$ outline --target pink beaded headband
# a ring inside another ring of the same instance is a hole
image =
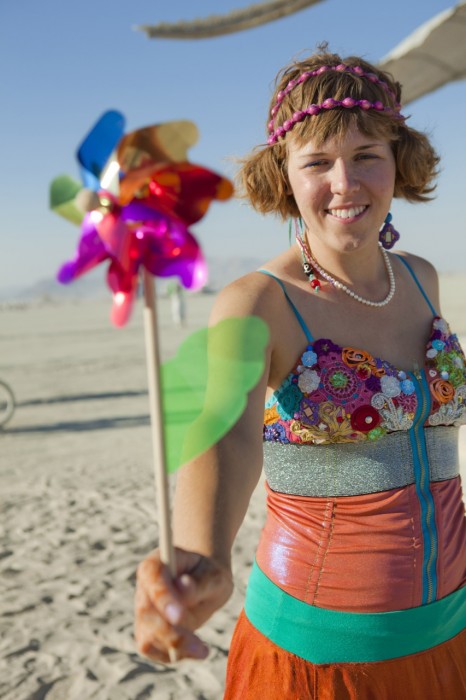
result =
[[[321,111],[341,107],[350,109],[356,107],[366,110],[373,109],[380,112],[384,112],[400,119],[405,119],[400,113],[400,105],[396,100],[396,96],[385,81],[381,80],[376,74],[364,71],[360,66],[349,67],[343,64],[335,66],[321,66],[318,70],[304,72],[297,78],[290,80],[286,87],[277,94],[277,100],[271,111],[271,120],[268,125],[270,135],[267,141],[268,145],[273,145],[299,122],[308,116],[317,116]],[[339,100],[329,98],[320,104],[311,104],[307,109],[293,113],[291,118],[286,120],[283,125],[275,129],[275,117],[284,98],[298,85],[304,82],[309,78],[328,71],[349,72],[359,77],[363,77],[379,85],[396,101],[393,108],[385,106],[379,101],[371,102],[365,99],[359,100],[349,97]]]

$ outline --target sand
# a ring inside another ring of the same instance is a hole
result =
[[[35,304],[1,309],[0,376],[13,387],[19,405],[12,420],[0,434],[0,495],[2,548],[0,552],[0,698],[7,700],[66,700],[221,699],[227,654],[234,621],[239,611],[264,514],[262,482],[257,488],[235,546],[234,559],[235,594],[201,631],[212,650],[205,663],[185,661],[175,667],[152,664],[137,654],[133,638],[133,596],[136,565],[157,543],[157,535],[141,306],[126,329],[115,330],[108,321],[109,299],[92,301]],[[161,355],[167,359],[186,335],[205,324],[214,296],[195,296],[188,299],[188,326],[182,330],[172,326],[167,300],[160,301]],[[466,279],[447,280],[443,311],[466,340]],[[466,435],[461,431],[461,468],[466,469]]]

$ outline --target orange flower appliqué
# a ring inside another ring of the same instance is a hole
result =
[[[455,394],[455,390],[452,384],[448,381],[439,378],[432,380],[430,385],[430,389],[433,396],[439,403],[443,404],[447,403],[453,399]]]
[[[265,409],[264,416],[264,424],[267,425],[271,425],[275,423],[280,419],[280,415],[279,415],[275,406],[274,407]]]
[[[373,363],[373,357],[367,352],[362,350],[358,350],[350,347],[346,347],[342,349],[342,359],[345,364],[350,367],[354,367],[363,364],[368,364],[372,361]]]

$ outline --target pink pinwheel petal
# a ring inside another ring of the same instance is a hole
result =
[[[131,242],[133,236],[132,232],[125,222],[121,219],[119,212],[112,211],[104,216],[101,221],[97,224],[97,231],[106,249],[113,259],[117,259],[119,263],[124,269],[129,270],[132,262],[131,255],[131,251],[132,247]]]
[[[131,201],[128,205],[122,207],[121,214],[122,219],[127,222],[137,223],[150,222],[151,226],[155,227],[159,224],[161,234],[167,230],[167,215],[160,212],[160,210],[146,203],[146,200],[138,200],[136,199]]]
[[[204,286],[207,280],[207,267],[200,248],[195,238],[186,230],[182,231],[178,230],[171,236],[165,236],[161,240],[151,235],[151,231],[146,231],[147,247],[144,254],[143,263],[146,268],[152,274],[163,277],[178,276],[183,286],[194,291]]]
[[[75,257],[62,265],[57,274],[57,279],[60,283],[65,284],[69,283],[78,277],[87,272],[108,258],[108,254],[95,226],[93,213],[85,215],[81,228],[81,236],[79,240]]]
[[[113,260],[110,265],[107,272],[107,283],[113,294],[113,304],[111,314],[111,320],[113,324],[120,327],[126,324],[131,314],[132,309],[137,289],[138,281],[137,268],[133,273],[125,270],[121,267],[118,261]]]
[[[121,292],[131,292],[137,284],[137,271],[129,271],[124,269],[117,260],[113,259],[110,264],[107,273],[107,282],[108,286],[114,294]]]
[[[204,258],[201,253],[196,259],[184,259],[168,261],[163,269],[159,269],[158,275],[162,277],[178,276],[182,285],[186,288],[192,291],[196,291],[202,288],[207,282],[207,266]]]
[[[200,249],[197,257],[193,264],[192,284],[188,288],[194,291],[202,289],[207,283],[208,279],[208,269],[206,261],[203,255]]]
[[[135,294],[133,293],[118,292],[113,295],[113,303],[110,316],[111,323],[117,327],[123,327],[128,321],[131,315],[134,303]]]

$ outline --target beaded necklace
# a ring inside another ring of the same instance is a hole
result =
[[[301,251],[304,273],[309,280],[312,289],[317,293],[320,289],[320,284],[314,273],[314,268],[318,272],[320,276],[331,284],[336,288],[344,292],[356,301],[371,307],[382,307],[388,304],[394,296],[396,288],[395,278],[391,263],[388,254],[380,244],[380,248],[386,268],[389,281],[389,291],[386,297],[381,302],[376,302],[366,299],[355,292],[348,287],[342,282],[336,279],[320,266],[313,256],[303,231],[296,234],[296,239]]]

